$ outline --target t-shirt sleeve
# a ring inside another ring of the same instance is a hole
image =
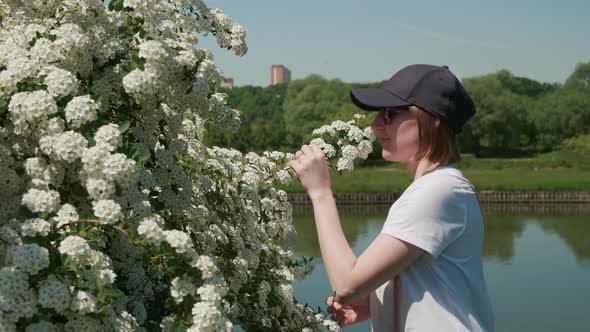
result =
[[[417,183],[406,190],[390,210],[381,232],[417,246],[436,257],[450,244],[458,238],[466,227],[466,215],[465,206],[460,203],[453,191],[453,187],[446,181],[434,181],[430,180]]]

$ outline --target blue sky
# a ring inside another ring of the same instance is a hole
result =
[[[497,0],[484,2],[475,0],[422,1],[350,0],[297,0],[293,1],[269,0],[205,0],[210,7],[219,7],[237,23],[243,25],[247,33],[248,54],[241,58],[217,47],[212,37],[202,37],[197,46],[212,49],[216,62],[227,77],[233,77],[236,85],[269,85],[270,65],[283,64],[292,71],[292,79],[299,79],[311,74],[319,74],[328,79],[338,78],[346,82],[374,82],[389,78],[393,73],[409,64],[420,63],[446,65],[460,78],[491,73],[501,69],[507,69],[516,75],[546,82],[563,82],[573,71],[576,63],[590,61],[590,2],[583,0],[546,1],[542,0]]]

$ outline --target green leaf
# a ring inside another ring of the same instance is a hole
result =
[[[59,108],[65,108],[65,107],[73,98],[73,97],[69,95],[67,96],[61,97],[57,100],[57,104]]]
[[[122,122],[119,126],[120,133],[123,134],[129,130],[131,122],[127,120],[127,121]]]
[[[123,8],[123,0],[113,0],[109,2],[108,8],[109,10],[114,11],[121,11]]]
[[[147,152],[140,153],[137,157],[137,160],[141,162],[144,162],[150,159],[151,158],[151,154],[148,150]]]
[[[5,109],[6,107],[7,109],[8,103],[7,98],[3,96],[0,96],[0,112],[4,111]]]

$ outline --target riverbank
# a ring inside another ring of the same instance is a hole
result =
[[[475,161],[467,160],[456,165],[475,186],[478,191],[513,192],[590,192],[590,167],[546,165],[537,161],[513,160],[479,160]],[[337,193],[384,193],[403,192],[411,182],[407,171],[402,165],[392,164],[391,165],[369,166],[358,167],[353,171],[340,175],[334,172],[331,178],[333,191]],[[287,192],[305,192],[300,182],[296,181],[290,185],[283,187]]]
[[[590,192],[509,192],[479,191],[478,197],[482,205],[486,205],[501,204],[505,205],[550,204],[556,205],[563,204],[577,204],[586,205],[590,204]],[[401,195],[401,191],[396,193],[334,193],[335,201],[340,205],[390,205]],[[306,205],[311,203],[306,193],[288,193],[288,198],[290,203],[296,205]]]

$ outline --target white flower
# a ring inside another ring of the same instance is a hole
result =
[[[13,250],[13,257],[14,265],[23,271],[27,272],[31,275],[36,275],[40,271],[48,267],[50,262],[49,259],[49,251],[45,248],[33,243],[34,244],[27,244],[16,246]]]
[[[247,171],[242,174],[242,181],[251,186],[257,188],[259,184],[260,180],[260,178],[258,174],[253,171]]]
[[[93,121],[97,119],[97,113],[99,109],[99,105],[92,99],[88,96],[77,96],[72,99],[66,106],[64,110],[66,119],[74,128],[78,128],[84,124]]]
[[[189,279],[185,278],[177,277],[171,281],[170,289],[171,295],[176,303],[181,303],[184,297],[188,295],[194,296],[196,294],[197,290]]]
[[[329,320],[323,320],[323,325],[327,327],[329,331],[339,331],[341,330],[340,326],[337,322]]]
[[[12,73],[16,80],[20,81],[28,77],[35,76],[39,69],[39,63],[36,61],[25,56],[17,56],[19,55],[9,58],[6,64],[6,69]]]
[[[39,290],[39,305],[45,308],[52,309],[58,312],[63,312],[69,307],[70,303],[70,295],[66,285],[57,279],[55,276],[51,275],[46,280],[41,283]]]
[[[54,212],[59,207],[60,201],[60,197],[58,192],[51,190],[40,190],[32,188],[25,193],[22,198],[22,204],[26,206],[33,212]]]
[[[54,117],[46,121],[39,122],[37,126],[39,136],[48,136],[58,134],[64,132],[65,128],[65,121],[58,117]]]
[[[2,299],[0,302],[0,313],[5,313],[12,316],[17,320],[23,317],[31,317],[37,313],[37,297],[35,291],[29,287],[28,280],[28,275],[24,272],[18,270],[13,267],[4,267],[0,269],[0,298]],[[2,314],[0,314],[0,318],[2,318]]]
[[[108,156],[103,162],[103,167],[102,171],[106,176],[110,177],[116,181],[121,184],[126,184],[130,179],[133,174],[136,170],[136,165],[135,161],[130,159],[125,155],[121,153],[116,153]]]
[[[197,295],[198,293],[202,301],[212,302],[215,303],[219,303],[224,295],[225,295],[227,291],[224,287],[223,289],[213,284],[205,284],[197,289]]]
[[[123,79],[123,85],[126,92],[132,95],[138,96],[145,95],[150,95],[156,92],[157,88],[158,77],[159,75],[155,68],[145,66],[144,70],[135,69],[130,72]]]
[[[87,316],[74,316],[65,324],[64,328],[65,332],[78,332],[82,331],[87,332],[95,332],[102,331],[103,329],[99,321],[96,320]]]
[[[277,289],[278,295],[284,300],[282,301],[292,302],[293,298],[293,288],[291,284],[280,284],[278,288]]]
[[[86,188],[90,197],[97,200],[104,199],[109,199],[115,193],[116,189],[115,183],[104,178],[97,178],[89,177],[86,181]]]
[[[327,143],[321,138],[315,138],[310,141],[310,144],[319,145],[320,147],[325,144]]]
[[[209,302],[197,302],[193,307],[192,312],[194,325],[192,327],[189,331],[219,331],[222,321],[223,317],[217,306],[213,303]]]
[[[371,152],[372,152],[372,144],[370,141],[366,140],[362,140],[358,145],[357,147],[359,155],[359,158],[364,159],[366,159]]]
[[[29,125],[35,125],[37,121],[45,118],[48,116],[58,112],[57,104],[50,94],[45,91],[39,90],[38,91],[28,92],[20,92],[12,96],[8,108],[10,115],[15,127],[15,133],[18,134],[29,128]]]
[[[143,237],[149,242],[157,245],[161,242],[165,240],[164,232],[157,221],[157,218],[153,217],[149,217],[143,219],[137,229],[138,234]]]
[[[53,218],[57,223],[57,228],[58,228],[67,223],[75,221],[79,219],[79,216],[74,206],[70,204],[64,204],[57,213],[57,216]]]
[[[347,135],[349,139],[355,143],[357,143],[361,141],[364,137],[364,131],[359,128],[355,126],[351,126],[349,130]]]
[[[91,313],[95,312],[97,307],[97,299],[91,294],[87,292],[83,291],[79,291],[73,296],[70,307],[70,310],[79,312],[80,314],[84,314]]]
[[[340,170],[351,171],[354,169],[354,165],[353,160],[345,158],[339,158],[339,159],[337,162],[337,169]]]
[[[14,74],[10,71],[9,70],[5,70],[1,72],[0,73],[0,95],[8,96],[17,91],[17,87],[18,81]]]
[[[342,148],[342,152],[343,158],[349,159],[352,160],[358,157],[358,150],[355,146],[349,145],[347,145]]]
[[[203,280],[204,279],[208,279],[214,276],[215,273],[217,273],[217,267],[214,262],[209,256],[205,255],[200,255],[202,256],[199,256],[196,262],[195,266],[201,271]]]
[[[94,215],[99,218],[99,221],[104,224],[114,224],[123,218],[121,207],[119,204],[112,200],[101,200],[93,202],[93,207]]]
[[[335,156],[336,154],[336,149],[330,144],[325,144],[321,147],[323,152],[327,158],[331,158]]]
[[[221,29],[221,30],[230,28],[231,21],[229,17],[228,16],[224,14],[223,10],[222,10],[218,8],[214,8],[210,11],[213,16],[214,14],[215,21],[217,28]]]
[[[166,52],[164,48],[163,49],[163,44],[158,41],[152,40],[141,43],[138,47],[139,49],[139,56],[145,59],[149,62],[155,63],[159,63],[163,62],[163,61],[166,56]]]
[[[237,56],[242,56],[246,54],[248,50],[245,40],[246,36],[246,33],[243,27],[239,25],[232,25],[231,30],[231,41],[230,45],[232,49]]]
[[[188,234],[182,231],[178,230],[165,230],[164,235],[166,242],[179,253],[186,253],[190,252],[193,247],[192,241]]]
[[[73,131],[67,131],[62,133],[49,136],[45,136],[40,139],[39,142],[41,150],[49,156],[58,160],[63,160],[68,162],[72,162],[82,157],[82,155],[87,144],[87,140],[80,133]]]
[[[35,158],[28,158],[25,163],[25,168],[26,172],[31,178],[44,179],[45,177],[45,172],[47,168],[47,164],[45,160],[44,159],[33,157]]]
[[[364,130],[364,136],[372,142],[375,141],[376,137],[376,135],[374,131],[373,131],[371,127],[366,127]]]
[[[64,255],[70,256],[75,258],[79,258],[88,255],[91,249],[86,240],[78,236],[74,235],[70,235],[61,242],[59,246],[59,252]]]
[[[84,166],[84,170],[89,173],[101,173],[102,169],[103,161],[107,159],[111,155],[109,151],[103,146],[95,146],[90,148],[84,149],[82,155],[81,160]]]
[[[47,86],[47,90],[51,95],[55,97],[71,95],[75,94],[78,88],[78,82],[75,76],[69,71],[59,68],[52,66],[44,70],[48,72],[44,82]]]
[[[134,332],[139,330],[139,326],[135,317],[126,311],[124,311],[112,321],[111,321],[114,331],[123,332]]]
[[[290,173],[286,170],[281,170],[277,172],[277,177],[282,184],[288,184],[292,181],[292,177]]]
[[[38,218],[29,219],[25,220],[23,224],[20,225],[21,231],[21,235],[24,236],[32,236],[30,237],[39,236],[47,236],[51,229],[51,224],[43,219]]]
[[[112,124],[105,125],[99,128],[96,132],[94,136],[95,142],[96,140],[96,145],[102,147],[107,150],[111,152],[117,149],[121,145],[122,141],[121,133],[118,125],[111,123]]]

